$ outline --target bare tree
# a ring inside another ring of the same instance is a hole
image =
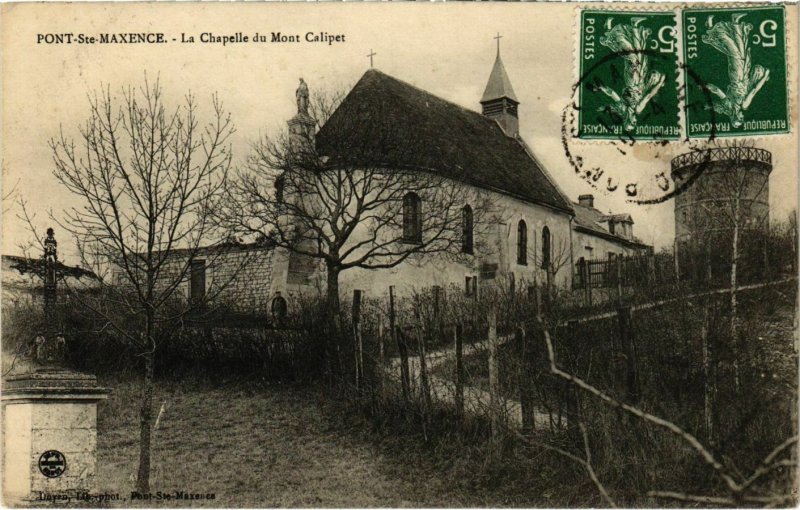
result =
[[[149,492],[151,431],[153,422],[154,364],[156,349],[167,333],[167,329],[198,303],[184,302],[178,299],[179,290],[202,243],[214,239],[215,231],[211,218],[221,199],[231,162],[229,139],[235,129],[217,96],[213,96],[210,120],[206,123],[200,122],[196,99],[190,93],[174,108],[168,106],[159,82],[151,83],[146,79],[142,87],[122,89],[121,96],[112,94],[109,88],[89,96],[89,118],[80,128],[77,143],[62,133],[50,141],[54,165],[54,175],[74,196],[75,204],[66,211],[62,226],[75,236],[83,264],[105,278],[102,299],[87,301],[87,305],[140,352],[144,368],[140,418],[140,452],[136,489],[142,492]]]
[[[555,280],[562,268],[571,268],[572,262],[572,253],[569,237],[546,234],[548,239],[545,242],[545,233],[540,233],[532,246],[528,248],[528,253],[536,268],[540,268],[544,272],[545,278],[544,284],[548,291],[548,295],[553,293],[555,286]]]
[[[9,212],[13,206],[14,203],[18,197],[19,192],[18,188],[20,180],[21,179],[17,179],[13,186],[8,190],[3,190],[2,196],[2,200],[3,206],[2,211],[4,214]]]
[[[716,244],[709,241],[709,237],[728,244],[729,250],[730,320],[731,346],[734,356],[734,382],[737,392],[740,385],[738,363],[738,336],[737,289],[740,284],[740,277],[743,246],[746,242],[753,242],[766,239],[764,235],[768,228],[768,209],[767,200],[763,195],[768,185],[768,172],[755,168],[743,153],[750,148],[735,144],[730,147],[730,159],[708,169],[702,183],[697,183],[696,200],[704,214],[695,216],[696,220],[703,223],[702,227],[706,234],[702,240],[708,247]],[[757,259],[751,256],[747,262],[750,270],[757,264]],[[712,256],[709,252],[709,264]]]
[[[647,412],[639,407],[620,401],[593,385],[561,368],[557,363],[555,350],[548,330],[540,324],[546,346],[550,373],[568,382],[591,398],[622,411],[646,424],[665,431],[678,439],[701,459],[705,465],[721,479],[725,491],[724,495],[693,494],[670,490],[648,490],[648,496],[660,499],[707,505],[741,506],[745,505],[773,507],[796,503],[796,494],[779,490],[764,494],[765,486],[770,489],[768,477],[783,468],[797,469],[797,461],[792,455],[798,442],[798,435],[792,435],[773,448],[759,463],[756,468],[748,472],[741,470],[728,459],[723,460],[695,436],[672,421]],[[586,459],[573,459],[585,466],[588,474],[606,500],[609,501],[607,493],[591,468],[591,458],[588,451],[588,442]]]
[[[311,98],[309,111],[304,112],[300,103],[298,117],[306,123],[304,129],[285,132],[276,137],[266,137],[255,144],[246,168],[239,172],[230,187],[223,218],[225,224],[237,235],[267,238],[294,254],[311,258],[325,267],[329,310],[335,315],[339,309],[339,277],[342,272],[355,268],[370,269],[390,268],[423,256],[441,256],[466,261],[469,254],[488,250],[485,241],[493,221],[492,208],[485,193],[431,169],[420,160],[417,150],[421,142],[413,133],[397,128],[379,105],[352,118],[340,114],[334,127],[325,125],[338,106],[342,94],[324,94]],[[325,140],[316,137],[316,125],[324,125]],[[365,133],[364,122],[377,127]]]

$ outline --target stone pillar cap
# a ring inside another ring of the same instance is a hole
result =
[[[98,386],[95,375],[83,373],[61,368],[40,368],[31,372],[14,374],[6,378],[3,385],[2,398],[3,402],[52,400],[65,401],[77,400],[86,401],[96,401],[106,399],[111,390]]]

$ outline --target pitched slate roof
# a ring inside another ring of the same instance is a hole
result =
[[[331,164],[367,165],[374,166],[377,161],[365,161],[369,154],[380,154],[387,168],[403,167],[440,172],[447,177],[570,213],[572,208],[519,141],[506,135],[495,121],[375,70],[369,70],[360,79],[318,133],[316,139],[319,153],[328,157]]]
[[[484,92],[481,99],[481,103],[504,97],[506,97],[518,103],[519,103],[505,69],[498,51],[496,59]]]
[[[576,230],[585,232],[627,245],[639,247],[646,247],[649,246],[634,237],[633,239],[628,239],[616,234],[613,234],[600,224],[604,221],[608,220],[609,216],[594,208],[584,206],[577,203],[572,203],[575,214],[574,219],[574,223]],[[625,214],[623,215],[611,215],[614,216],[625,216],[630,220],[630,215]]]

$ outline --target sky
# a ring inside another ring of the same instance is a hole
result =
[[[276,134],[297,111],[294,93],[301,76],[313,91],[350,88],[370,66],[369,53],[374,52],[374,68],[475,111],[497,54],[495,35],[501,33],[500,52],[519,101],[520,134],[564,193],[575,201],[579,194],[593,193],[599,210],[630,213],[635,221],[634,234],[657,249],[671,245],[674,231],[673,202],[644,206],[628,203],[622,193],[595,189],[578,177],[566,156],[561,138],[562,112],[572,99],[572,84],[576,82],[575,60],[577,4],[551,3],[437,3],[321,3],[196,3],[116,4],[94,3],[86,4],[26,4],[2,5],[3,195],[12,189],[29,202],[36,229],[42,232],[64,208],[77,202],[55,179],[48,140],[62,131],[73,138],[88,114],[88,94],[107,86],[114,92],[143,82],[144,76],[158,76],[168,99],[178,100],[191,90],[207,113],[212,93],[218,93],[237,128],[233,140],[234,162],[243,162],[252,143],[264,134]],[[681,141],[662,146],[639,144],[624,154],[602,142],[573,142],[569,149],[625,182],[669,170],[669,159],[691,148]],[[750,143],[772,151],[774,168],[770,180],[771,217],[781,219],[797,205],[797,66],[793,66],[792,134],[762,137]],[[238,32],[251,38],[256,34],[344,33],[344,42],[324,43],[181,43],[182,33],[199,41],[200,34],[234,35]],[[37,44],[38,34],[93,34],[121,32],[164,32],[165,44]],[[18,245],[32,237],[18,217],[19,208],[6,200],[3,206],[3,254],[19,253]],[[790,62],[797,62],[797,8],[790,5],[787,17],[790,35]],[[78,264],[72,241],[59,236],[62,261]]]

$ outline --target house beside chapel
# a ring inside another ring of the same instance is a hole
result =
[[[421,260],[409,260],[389,269],[349,269],[340,274],[340,290],[344,294],[358,288],[373,296],[385,295],[392,284],[400,294],[435,285],[443,286],[460,285],[467,292],[483,287],[504,276],[513,275],[516,281],[547,283],[570,288],[578,259],[603,259],[612,256],[626,256],[652,250],[633,236],[633,218],[627,214],[605,214],[595,207],[593,195],[582,195],[576,203],[568,198],[519,134],[519,99],[514,90],[498,51],[488,82],[480,100],[481,112],[470,110],[374,69],[366,71],[314,137],[319,154],[335,154],[343,148],[336,146],[337,126],[342,123],[358,124],[363,142],[368,144],[382,124],[396,126],[396,133],[414,133],[414,165],[424,162],[423,171],[435,172],[486,193],[503,214],[481,243],[492,248],[483,253],[476,248],[458,261],[435,255],[426,256]],[[270,270],[257,273],[268,278],[250,282],[260,297],[247,290],[248,301],[263,306],[276,296],[315,291],[325,284],[324,268],[314,260],[271,247],[275,251],[259,263],[270,263]],[[290,131],[310,127],[306,112],[300,110],[289,122]],[[403,210],[403,214],[424,215],[425,205],[411,200]],[[473,250],[471,224],[464,224],[464,233],[470,236],[469,251]],[[212,280],[196,273],[194,287]]]

